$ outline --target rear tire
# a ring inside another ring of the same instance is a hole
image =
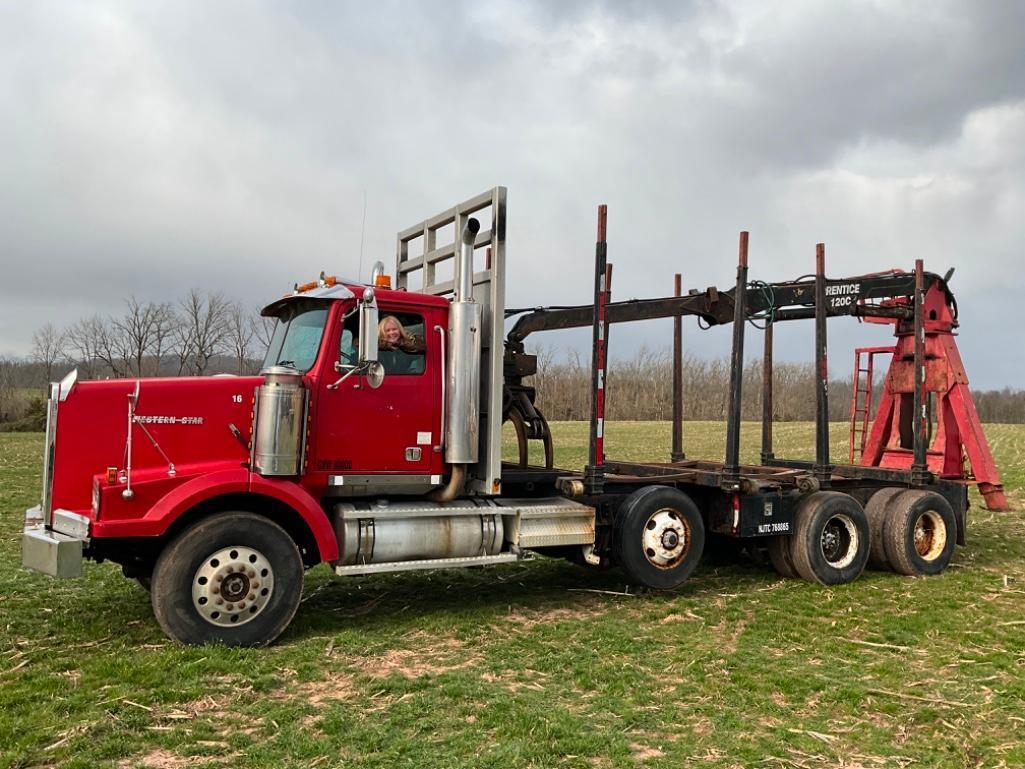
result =
[[[949,563],[956,544],[956,521],[951,507],[945,498],[934,492],[918,490],[907,490],[890,504],[883,544],[890,563],[895,572],[906,575],[933,575],[941,573]]]
[[[677,587],[687,579],[699,563],[704,548],[705,532],[702,518],[694,502],[685,494],[673,488],[657,486],[647,486],[631,494],[622,504],[616,516],[614,535],[614,550],[619,564],[633,582],[653,589],[668,590]]]
[[[781,535],[769,539],[767,547],[770,563],[780,576],[787,578],[796,578],[800,576],[796,569],[790,552],[791,544],[791,535]]]
[[[869,566],[881,570],[892,570],[892,566],[885,550],[884,539],[888,513],[895,498],[907,489],[903,487],[885,487],[876,492],[868,501],[864,509],[869,523],[870,535],[870,543]]]
[[[277,638],[291,621],[299,604],[303,581],[303,561],[295,543],[279,524],[249,512],[224,512],[198,522],[170,542],[158,558],[152,577],[152,604],[156,618],[167,635],[184,644],[221,643],[225,645],[255,647],[267,645]]]
[[[834,491],[820,491],[806,496],[800,503],[796,512],[790,552],[793,564],[800,576],[809,581],[832,585],[851,582],[861,574],[869,557],[869,523],[861,506],[852,496]]]

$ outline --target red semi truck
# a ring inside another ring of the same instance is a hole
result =
[[[112,561],[150,590],[155,616],[168,635],[184,643],[269,644],[285,629],[299,606],[304,570],[325,562],[340,576],[496,564],[529,558],[534,553],[563,555],[591,567],[614,562],[636,583],[656,589],[676,588],[690,575],[701,557],[706,531],[763,544],[779,572],[825,583],[849,582],[860,574],[869,558],[903,573],[941,572],[964,533],[966,485],[941,478],[918,462],[908,470],[830,465],[827,454],[810,463],[775,461],[770,450],[759,467],[739,465],[740,376],[733,374],[726,462],[619,463],[606,460],[601,446],[606,323],[645,317],[700,316],[710,323],[735,321],[734,359],[742,361],[744,318],[764,315],[746,289],[746,247],[736,289],[636,304],[610,305],[602,221],[594,305],[526,313],[506,339],[504,302],[506,190],[499,186],[399,233],[395,288],[378,263],[369,285],[322,276],[263,309],[277,321],[261,376],[77,381],[74,373],[51,388],[46,431],[42,503],[25,514],[23,565],[60,578],[79,575],[83,559]],[[582,473],[554,468],[550,432],[528,383],[537,363],[522,347],[531,331],[594,324],[595,392],[590,464]],[[858,314],[856,308],[815,303],[812,288],[829,288],[823,272],[814,282],[789,284],[805,318],[812,304],[823,322],[827,314]],[[912,324],[916,276],[905,272],[878,291],[910,298],[887,315]],[[510,419],[516,428],[521,461],[502,463],[501,425]],[[544,465],[528,465],[526,448],[533,439],[544,446]],[[947,290],[941,278],[918,271],[923,288]],[[396,344],[379,344],[381,325],[389,326]]]

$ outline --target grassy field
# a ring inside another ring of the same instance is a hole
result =
[[[693,578],[675,594],[627,592],[619,572],[592,573],[553,559],[489,570],[335,579],[324,566],[308,574],[303,604],[291,628],[271,649],[182,648],[166,640],[153,619],[147,594],[111,565],[87,565],[84,579],[59,582],[20,570],[19,541],[23,510],[38,500],[41,436],[3,435],[0,447],[0,766],[27,767],[554,767],[1014,767],[1025,761],[1025,426],[990,426],[988,432],[1015,512],[996,514],[983,510],[974,492],[968,542],[944,576],[922,579],[868,571],[854,584],[831,588],[785,579],[749,561],[707,557]],[[610,424],[607,453],[618,458],[663,459],[669,450],[668,424]],[[580,467],[587,442],[583,424],[554,425],[560,465]],[[686,424],[688,455],[720,457],[723,443],[721,424]],[[807,457],[813,444],[810,424],[777,425],[777,454]],[[746,456],[753,460],[757,426],[748,425]]]

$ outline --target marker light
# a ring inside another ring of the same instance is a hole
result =
[[[375,279],[375,287],[382,288],[391,289],[391,277],[386,274],[378,274]]]

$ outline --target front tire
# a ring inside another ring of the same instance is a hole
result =
[[[247,512],[224,512],[198,522],[170,542],[158,558],[152,577],[152,604],[156,618],[167,635],[184,644],[221,643],[232,646],[262,647],[275,640],[289,624],[299,605],[303,579],[303,562],[296,544],[281,527],[269,519]]]
[[[851,496],[839,492],[821,491],[806,496],[800,503],[795,516],[795,529],[792,535],[791,558],[798,573],[806,580],[828,585],[849,583],[861,575],[869,556],[869,524],[862,506]]]
[[[633,582],[656,590],[670,590],[682,584],[696,568],[704,549],[705,533],[703,521],[695,504],[687,495],[673,488],[649,485],[633,493],[622,504],[617,514],[614,535],[614,547],[618,563]]]

